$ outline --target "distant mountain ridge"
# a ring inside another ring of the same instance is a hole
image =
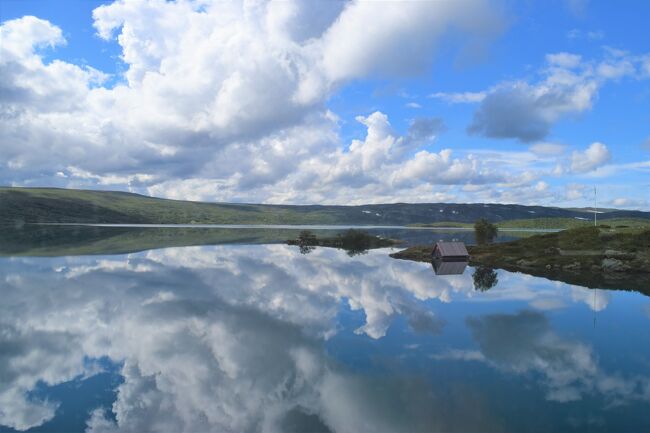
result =
[[[127,192],[45,188],[0,187],[0,224],[42,223],[204,224],[307,224],[392,225],[422,224],[444,221],[453,221],[470,223],[480,218],[495,222],[517,219],[547,218],[554,217],[592,219],[594,214],[587,209],[568,209],[552,207],[506,204],[402,203],[348,206],[340,205],[278,205],[192,202],[157,198]],[[618,210],[606,210],[598,214],[598,219],[625,218],[639,218],[650,219],[650,212]]]

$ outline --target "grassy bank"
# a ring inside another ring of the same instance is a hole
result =
[[[567,218],[556,217],[552,218],[544,218],[516,219],[494,223],[498,228],[505,229],[567,229],[593,226],[593,220],[589,219]],[[609,218],[598,220],[598,226],[604,228],[630,228],[634,229],[645,228],[650,228],[650,220],[641,218]],[[433,228],[442,227],[472,229],[473,223],[445,222],[434,222],[436,223],[416,224],[410,225],[414,227],[428,227]]]
[[[335,223],[337,219],[325,212],[304,212],[279,206],[269,206],[249,204],[205,203],[163,199],[122,192],[37,188],[0,188],[0,207],[2,211],[0,222],[9,223],[57,222],[68,223],[85,223],[198,224],[322,224]]]
[[[591,226],[571,229],[555,233],[534,236],[510,242],[469,247],[471,265],[481,265],[534,275],[588,287],[627,289],[637,290],[650,295],[650,229],[629,227],[612,228]],[[431,261],[431,246],[419,246],[390,255],[395,258],[422,261]]]
[[[208,203],[164,199],[123,192],[78,190],[50,188],[24,188],[0,187],[0,224],[16,226],[27,223],[126,223],[159,224],[270,224],[396,225],[422,224],[462,228],[470,227],[480,217],[499,224],[512,220],[527,220],[534,216],[538,217],[571,219],[589,217],[586,211],[548,207],[507,204],[407,203],[395,203],[351,206],[329,205],[287,205]],[[650,222],[650,212],[628,211],[613,211],[603,214],[600,218],[647,218]],[[539,222],[529,223],[539,227]]]

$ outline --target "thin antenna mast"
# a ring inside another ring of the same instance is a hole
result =
[[[594,226],[597,226],[597,207],[596,209],[597,203],[596,188],[594,185]]]

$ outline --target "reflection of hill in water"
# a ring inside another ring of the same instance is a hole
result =
[[[231,244],[266,244],[281,243],[297,237],[300,229],[272,228],[226,228],[160,227],[109,227],[87,226],[48,226],[26,225],[19,228],[8,226],[0,229],[0,255],[49,256],[111,254],[120,254],[168,247]],[[463,231],[455,232],[446,230],[374,229],[361,228],[372,234],[404,241],[404,246],[433,243],[439,240],[460,240],[469,244],[474,243],[473,231]],[[311,230],[320,237],[332,236],[344,232],[347,228],[331,230]],[[500,236],[498,241],[506,241],[514,239],[513,235]]]
[[[376,432],[585,431],[597,410],[607,431],[649,431],[650,380],[646,367],[650,349],[640,295],[590,290],[499,270],[499,280],[489,291],[476,291],[471,267],[462,275],[435,278],[430,265],[389,258],[383,250],[353,257],[333,248],[320,248],[307,256],[287,245],[231,245],[227,246],[160,249],[127,256],[93,257],[20,258],[0,260],[0,379],[1,423],[22,430],[34,427],[42,431],[76,431],[46,423],[80,418],[78,432],[192,431],[303,432],[324,431]],[[99,390],[89,384],[98,371],[97,359],[113,364],[109,370],[115,379],[101,403],[90,403]],[[603,313],[594,332],[592,322],[596,310]],[[55,394],[65,383],[70,385],[68,395]]]
[[[26,225],[20,228],[8,227],[0,229],[0,256],[43,256],[47,257],[68,256],[125,254],[142,251],[173,247],[234,244],[248,245],[257,244],[281,244],[298,236],[300,229],[248,228],[151,227],[50,226]],[[439,240],[458,240],[470,244],[474,243],[473,231],[390,229],[363,229],[374,235],[403,240],[398,249],[414,245],[432,244]],[[549,275],[545,273],[526,272],[534,275],[585,287],[632,290],[647,294],[647,281],[634,278],[620,278],[614,281],[606,281],[588,273],[561,275]],[[320,237],[329,237],[345,232],[347,228],[311,231]],[[513,239],[512,232],[508,232],[503,236],[499,236],[497,241],[504,242]]]
[[[25,226],[18,229],[10,228],[0,229],[0,255],[63,256],[68,255],[120,254],[169,247],[206,245],[280,243],[293,234],[293,230],[241,229],[236,230],[212,228],[111,227],[75,226]]]

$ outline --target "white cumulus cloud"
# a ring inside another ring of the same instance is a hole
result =
[[[574,117],[591,109],[601,87],[609,80],[616,80],[626,77],[642,77],[643,56],[633,56],[627,53],[609,49],[600,61],[586,61],[579,55],[563,52],[546,55],[546,64],[540,73],[540,79],[536,81],[524,80],[513,80],[499,83],[486,91],[468,129],[469,133],[499,139],[513,138],[526,143],[542,140],[548,136],[554,124],[561,119]],[[438,97],[450,99],[458,98],[457,102],[463,102],[462,93],[453,95],[439,94]]]
[[[611,153],[605,144],[598,142],[594,142],[584,151],[576,151],[572,152],[570,170],[576,173],[584,173],[592,171],[602,166],[611,160]]]
[[[329,97],[350,80],[368,77],[412,76],[425,72],[434,61],[436,45],[447,32],[460,30],[466,43],[475,47],[493,38],[503,26],[498,11],[485,0],[465,0],[457,2],[397,2],[393,3],[273,1],[269,2],[139,1],[120,0],[95,8],[92,18],[99,38],[119,43],[125,74],[106,84],[107,75],[91,68],[59,60],[46,61],[41,50],[65,44],[64,30],[40,18],[26,17],[1,23],[0,85],[2,92],[0,182],[6,184],[80,187],[114,185],[141,192],[154,191],[169,196],[195,188],[200,192],[182,197],[258,201],[284,201],[299,197],[310,183],[315,197],[341,202],[349,197],[336,195],[342,179],[353,178],[352,190],[365,187],[370,200],[392,194],[386,182],[377,182],[386,166],[398,164],[412,156],[416,146],[430,143],[441,129],[418,119],[408,137],[388,136],[375,140],[373,134],[383,134],[373,114],[359,118],[369,127],[369,140],[340,144],[336,116],[324,107]],[[316,174],[326,178],[322,188],[309,179]]]

